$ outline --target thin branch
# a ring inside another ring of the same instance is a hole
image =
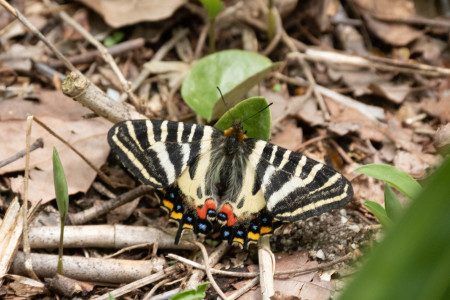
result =
[[[9,164],[21,158],[27,154],[27,150],[25,149],[26,150],[22,150],[14,155],[2,161],[0,161],[0,168]],[[39,148],[43,148],[43,142],[42,138],[38,138],[33,144],[31,144],[29,151],[31,152]]]
[[[29,276],[36,281],[40,281],[38,277],[33,270],[30,247],[28,232],[28,195],[28,185],[29,181],[28,179],[29,175],[30,153],[30,148],[31,130],[32,126],[33,116],[28,116],[26,123],[26,152],[25,163],[24,186],[24,200],[22,206],[23,230],[22,228],[23,249],[25,257],[25,261],[24,264]]]
[[[203,244],[198,242],[195,242],[195,246],[196,244],[200,249],[202,253],[205,269],[207,276],[213,287],[222,299],[227,299],[226,295],[223,292],[217,284],[214,278],[211,273],[209,265],[209,260],[207,251]]]
[[[84,224],[116,208],[137,198],[141,196],[154,190],[154,188],[146,185],[142,185],[123,194],[115,198],[105,202],[99,205],[96,205],[90,208],[74,214],[69,214],[69,218],[72,224],[75,225]]]
[[[128,96],[131,101],[135,107],[139,107],[140,105],[139,99],[137,97],[132,91],[129,82],[125,78],[114,60],[112,56],[105,47],[86,30],[75,21],[65,12],[61,11],[59,15],[64,21],[70,25],[84,37],[93,45],[94,45],[101,54],[106,63],[108,63],[121,84],[123,90]]]
[[[58,58],[65,63],[63,64],[71,71],[76,73],[81,74],[54,45],[50,42],[47,39],[38,29],[21,14],[19,10],[16,9],[9,4],[4,0],[0,0],[0,4],[4,7],[30,30],[34,34],[45,44],[49,47]]]

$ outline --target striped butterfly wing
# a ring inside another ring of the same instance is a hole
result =
[[[264,195],[267,209],[274,219],[282,221],[295,221],[319,214],[345,205],[351,198],[353,194],[352,186],[344,176],[327,166],[303,155],[260,140],[248,140],[254,143],[252,153],[249,157],[249,162],[255,170],[256,176],[253,187],[253,192],[261,189]]]
[[[112,127],[108,134],[108,142],[121,161],[130,171],[134,175],[143,183],[158,188],[164,188],[170,186],[182,173],[191,162],[201,154],[209,151],[212,137],[215,131],[212,127],[180,122],[153,120],[131,120],[118,123]]]

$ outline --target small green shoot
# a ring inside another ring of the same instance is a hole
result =
[[[224,3],[220,0],[200,0],[200,1],[205,8],[208,14],[209,18],[209,52],[210,54],[215,52],[215,20],[216,16],[220,13],[223,7]]]
[[[379,179],[389,184],[408,197],[412,200],[416,196],[421,192],[421,188],[420,184],[407,173],[389,165],[379,164],[369,164],[360,167],[354,171],[356,171],[377,179]]]
[[[369,209],[372,213],[385,228],[390,228],[392,225],[392,221],[388,216],[385,209],[379,204],[373,201],[364,201],[364,206]]]
[[[63,260],[62,262],[63,248],[64,226],[69,204],[68,188],[64,170],[62,165],[56,148],[53,148],[53,172],[55,193],[57,205],[60,215],[60,239],[58,255],[58,260],[57,273],[63,275]]]
[[[206,292],[207,288],[210,283],[211,282],[205,282],[205,283],[198,285],[196,289],[188,290],[182,292],[169,299],[171,300],[201,300],[205,298],[206,296]]]
[[[269,0],[269,5],[268,3],[269,10],[268,17],[267,32],[269,41],[272,41],[275,36],[276,32],[276,21],[275,16],[273,12],[273,0]]]
[[[381,180],[386,183],[384,192],[385,204],[385,208],[375,202],[367,201],[364,204],[375,216],[382,225],[386,228],[390,228],[394,222],[398,221],[403,213],[402,207],[396,195],[389,185],[395,187],[396,189],[410,198],[413,199],[420,193],[422,189],[419,183],[408,174],[392,166],[377,164],[370,164],[361,167],[355,170],[356,171]]]
[[[121,31],[115,31],[109,36],[105,38],[104,43],[103,41],[104,46],[108,48],[117,44],[122,41],[124,37],[124,33]]]

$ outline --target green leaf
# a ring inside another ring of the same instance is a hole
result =
[[[261,97],[252,97],[241,102],[224,114],[215,125],[216,128],[223,130],[229,129],[233,122],[233,117],[244,122],[243,124],[243,128],[249,138],[254,138],[268,141],[270,137],[271,116],[269,108],[266,108],[269,104],[265,98]]]
[[[208,15],[209,15],[210,19],[214,19],[221,11],[223,7],[224,3],[222,1],[218,0],[200,0],[200,1],[207,11]]]
[[[341,295],[340,299],[351,300],[362,299],[367,300],[390,299],[402,300],[417,299],[450,299],[450,200],[450,160],[448,157],[441,167],[433,174],[421,193],[416,197],[397,224],[388,232],[383,240],[372,252],[361,270],[355,274],[355,278]]]
[[[55,147],[53,149],[53,170],[54,184],[56,200],[59,211],[62,217],[65,217],[67,213],[69,204],[68,189],[67,183],[63,167],[60,160],[58,153]]]
[[[273,64],[268,58],[252,52],[239,50],[226,50],[206,56],[198,61],[191,69],[188,73],[183,82],[181,93],[184,100],[194,111],[202,117],[208,120],[217,119],[226,112],[226,108],[220,100],[221,96],[216,87],[220,87],[228,107],[231,107],[242,100],[242,98],[250,89],[276,68],[280,64]]]
[[[389,228],[392,226],[392,222],[389,218],[384,208],[379,204],[375,202],[371,201],[365,201],[364,204],[372,213],[385,228]]]
[[[384,192],[385,204],[385,208],[387,215],[390,219],[394,221],[398,221],[403,213],[403,210],[401,205],[396,195],[392,189],[386,183]]]
[[[379,179],[391,185],[405,195],[412,199],[420,193],[422,189],[419,183],[408,174],[407,173],[389,165],[377,164],[368,164],[370,165],[365,165],[358,168],[354,171],[359,172],[377,179]]]
[[[211,282],[206,282],[202,284],[201,284],[194,290],[190,290],[184,291],[170,298],[170,300],[200,300],[204,299],[206,295],[206,291],[207,287],[210,283]]]
[[[124,37],[124,33],[121,31],[114,31],[110,36],[106,37],[103,43],[105,47],[109,48],[109,47],[113,46],[122,41]]]

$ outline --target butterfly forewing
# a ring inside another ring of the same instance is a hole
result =
[[[202,153],[209,150],[210,142],[214,131],[220,131],[212,127],[178,122],[154,120],[135,120],[131,121],[125,121],[117,124],[109,131],[108,140],[111,147],[126,167],[139,179],[144,183],[152,186],[156,188],[163,188],[172,184],[181,174],[192,160],[197,157]]]

